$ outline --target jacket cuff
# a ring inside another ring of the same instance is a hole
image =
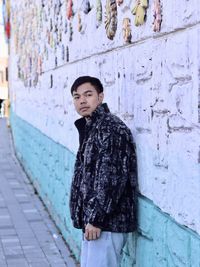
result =
[[[87,208],[85,213],[86,217],[86,222],[91,224],[95,226],[97,226],[101,224],[104,220],[106,214],[105,213],[99,206],[97,202],[96,200],[95,202],[95,197],[88,202]]]

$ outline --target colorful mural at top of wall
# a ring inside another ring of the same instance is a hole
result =
[[[36,87],[39,77],[44,71],[44,62],[48,60],[53,57],[54,61],[54,67],[58,67],[58,50],[60,55],[59,60],[61,57],[62,64],[66,64],[70,59],[69,43],[73,41],[73,35],[76,31],[82,34],[87,34],[84,30],[82,23],[82,18],[87,24],[87,17],[91,10],[95,8],[96,22],[96,26],[97,32],[100,25],[104,24],[105,34],[109,40],[113,40],[118,27],[122,28],[124,44],[132,42],[131,23],[131,18],[127,17],[123,19],[123,24],[119,26],[118,19],[118,9],[123,8],[124,1],[107,0],[103,1],[97,0],[95,5],[90,3],[92,1],[85,0],[79,2],[70,0],[39,0],[35,1],[25,0],[23,4],[16,5],[13,11],[11,8],[11,16],[13,28],[11,33],[14,35],[15,51],[18,58],[18,76],[24,83],[25,87]],[[135,17],[135,27],[145,23],[146,15],[146,10],[148,7],[148,0],[136,0],[133,4],[131,0],[127,6]],[[153,24],[152,31],[160,31],[161,19],[161,9],[160,0],[155,0],[152,16]],[[77,14],[76,26],[72,23]]]

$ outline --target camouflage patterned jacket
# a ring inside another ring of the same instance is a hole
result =
[[[117,117],[110,113],[106,104],[101,104],[92,114],[90,122],[86,122],[85,118],[78,119],[75,124],[79,132],[80,144],[76,159],[74,173],[71,190],[70,203],[71,218],[75,227],[84,229],[86,224],[89,223],[100,228],[104,231],[119,232],[133,232],[136,228],[136,211],[137,167],[135,149],[131,132],[127,126]]]

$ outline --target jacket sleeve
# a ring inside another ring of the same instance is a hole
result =
[[[123,132],[111,132],[105,135],[101,139],[99,151],[99,156],[96,167],[96,174],[95,178],[96,188],[94,196],[88,201],[86,210],[86,214],[87,222],[97,226],[103,222],[106,216],[117,210],[117,206],[120,199],[127,185],[127,181],[129,180],[129,186],[131,186],[132,190],[137,187],[137,172],[136,159],[135,148],[133,142],[131,133],[129,134],[125,133]]]

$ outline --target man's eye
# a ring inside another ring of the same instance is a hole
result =
[[[79,98],[79,96],[74,96],[74,100],[78,100]]]
[[[93,94],[90,93],[86,94],[87,97],[92,96],[92,95]]]

